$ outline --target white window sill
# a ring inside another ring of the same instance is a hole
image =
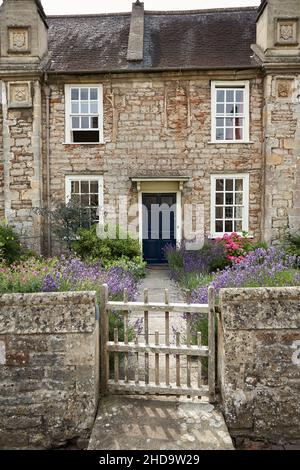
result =
[[[63,142],[62,145],[96,145],[94,146],[99,145],[105,145],[106,143],[105,141],[102,141],[98,142],[85,142],[81,143],[75,142]]]
[[[217,238],[224,238],[222,237],[226,234],[230,235],[234,232],[225,232],[221,234],[211,235],[210,234],[207,238],[211,240],[213,240]],[[236,233],[243,238],[252,239],[254,239],[254,236],[252,235],[248,235],[247,237],[243,237],[243,234],[240,232],[235,232]]]
[[[223,144],[254,144],[254,141],[241,141],[243,140],[237,141],[219,140],[217,141],[212,141],[206,142],[210,145]]]

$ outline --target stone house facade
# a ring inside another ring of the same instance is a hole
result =
[[[300,224],[300,0],[263,0],[258,8],[243,8],[173,12],[150,12],[138,1],[132,5],[132,13],[46,17],[40,0],[4,0],[0,13],[1,52],[0,57],[1,102],[0,113],[0,216],[16,226],[28,244],[37,251],[51,252],[56,243],[50,229],[33,209],[37,207],[52,208],[74,196],[90,209],[91,221],[100,218],[121,224],[125,214],[143,245],[145,258],[150,262],[162,262],[163,230],[159,223],[156,235],[146,241],[146,233],[155,231],[150,215],[143,215],[142,207],[154,204],[172,206],[176,215],[171,221],[171,230],[166,242],[185,239],[186,205],[200,206],[201,217],[196,232],[212,238],[226,232],[247,232],[256,239],[278,242],[287,226],[296,230]],[[122,204],[132,208],[123,211]]]

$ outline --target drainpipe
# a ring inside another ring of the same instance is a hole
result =
[[[47,83],[47,75],[45,75],[45,81],[46,85],[44,89],[45,96],[46,100],[46,206],[49,211],[51,207],[50,190],[50,96],[51,90]],[[51,220],[48,215],[47,226],[47,252],[50,257],[52,253],[52,249],[51,242],[52,244],[51,229]]]

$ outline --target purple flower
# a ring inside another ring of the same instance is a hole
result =
[[[300,266],[300,260],[295,256],[290,256],[283,251],[274,247],[266,249],[259,248],[247,255],[244,260],[239,263],[226,268],[225,270],[219,272],[211,283],[215,288],[217,295],[221,288],[232,287],[253,287],[295,285],[299,284],[300,274],[294,269]],[[191,303],[207,303],[208,291],[208,286],[203,286],[191,292]]]

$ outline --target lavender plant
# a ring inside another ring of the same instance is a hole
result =
[[[230,287],[277,287],[293,285],[300,285],[300,273],[297,269],[300,265],[300,257],[289,255],[284,251],[273,247],[267,249],[259,248],[247,255],[243,261],[238,264],[233,265],[218,273],[215,278],[211,283],[215,288],[217,295],[221,288]],[[194,303],[207,303],[208,285],[193,290],[190,300]]]

